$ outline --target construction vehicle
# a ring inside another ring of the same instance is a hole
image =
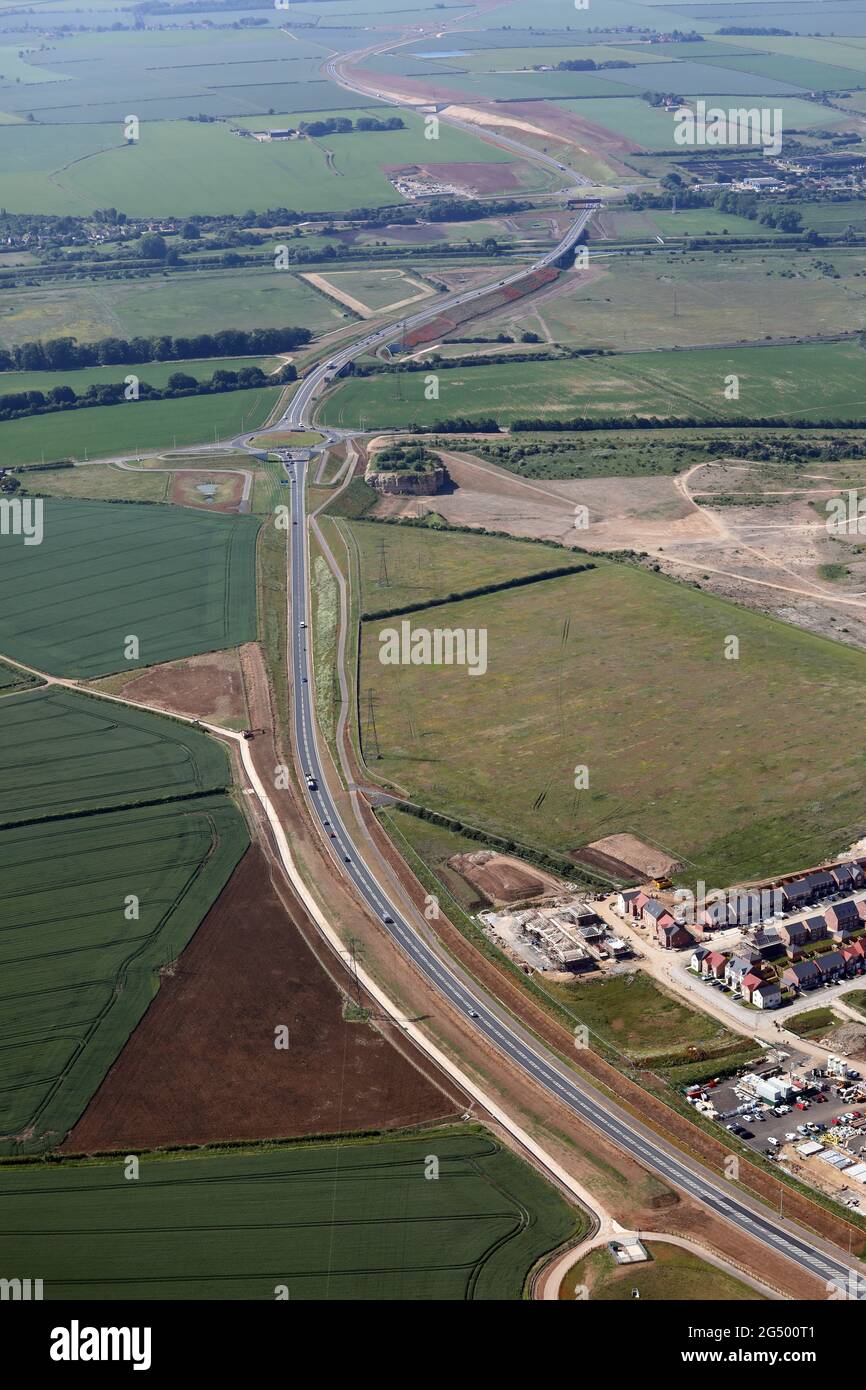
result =
[[[657,890],[671,889],[673,885],[672,881],[668,878],[663,876],[663,877],[654,878],[652,881],[653,887]]]
[[[245,729],[241,731],[242,733],[242,737],[246,740],[251,740],[257,735],[263,734],[266,730],[262,729]]]

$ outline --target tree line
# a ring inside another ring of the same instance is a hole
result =
[[[248,366],[237,371],[225,369],[216,370],[210,380],[200,380],[184,372],[172,373],[165,387],[160,388],[136,381],[133,395],[129,395],[130,383],[124,381],[91,383],[84,392],[78,393],[69,385],[57,385],[44,392],[37,389],[0,395],[0,421],[89,407],[115,405],[131,400],[154,401],[184,396],[214,394],[294,381],[298,377],[295,368],[289,364],[273,376],[268,376],[257,366]]]
[[[0,370],[67,370],[90,366],[128,364],[132,365],[145,362],[200,359],[212,357],[257,356],[289,351],[311,342],[311,331],[304,328],[286,327],[245,330],[230,329],[188,337],[165,335],[131,338],[107,337],[92,343],[81,344],[70,336],[21,343],[7,349],[0,349]]]

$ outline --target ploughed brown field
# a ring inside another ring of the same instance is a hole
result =
[[[421,1070],[369,1023],[345,1020],[342,996],[292,921],[272,886],[268,861],[258,846],[249,850],[182,956],[166,973],[153,1003],[62,1148],[65,1153],[145,1149],[168,1145],[276,1138],[404,1126],[456,1116],[464,1106],[456,1095],[447,1095]],[[275,1048],[275,1029],[284,1024],[289,1030],[289,1050]]]

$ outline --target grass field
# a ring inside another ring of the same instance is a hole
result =
[[[685,208],[675,212],[658,209],[633,210],[617,207],[605,212],[603,222],[612,228],[608,234],[612,239],[639,240],[652,243],[655,234],[660,234],[667,240],[694,237],[760,237],[764,239],[775,234],[772,229],[742,216],[728,214],[713,208]],[[609,268],[615,271],[619,266],[613,262]]]
[[[866,253],[859,251],[794,253],[789,249],[776,252],[763,247],[753,251],[739,250],[725,254],[697,253],[669,257],[632,255],[595,261],[593,278],[569,276],[561,290],[534,305],[530,302],[485,320],[485,329],[493,334],[504,326],[538,331],[537,312],[555,341],[574,347],[600,347],[621,350],[712,344],[761,343],[769,334],[776,338],[834,334],[866,327]],[[687,218],[697,233],[701,230],[706,210],[652,215],[663,235],[688,235]],[[709,209],[722,227],[735,220]],[[754,235],[759,225],[743,220]]]
[[[664,352],[638,352],[573,360],[509,363],[493,366],[437,367],[439,400],[425,399],[424,373],[403,373],[395,383],[395,373],[346,380],[325,402],[318,418],[330,425],[358,428],[361,415],[383,428],[431,425],[450,416],[494,416],[503,427],[522,417],[558,419],[644,416],[705,419],[744,416],[755,418],[783,416],[790,421],[817,419],[859,420],[866,417],[866,389],[864,385],[865,350],[853,342]],[[732,374],[739,378],[739,400],[725,399],[725,378]]]
[[[129,374],[137,375],[139,381],[155,388],[164,388],[173,374],[180,373],[193,377],[198,381],[208,381],[217,370],[237,371],[247,367],[258,367],[266,374],[281,365],[275,357],[251,357],[239,358],[214,358],[185,361],[166,361],[98,367],[89,367],[68,371],[28,371],[0,373],[0,397],[9,393],[39,390],[47,393],[54,386],[67,385],[80,395],[92,384],[112,384],[124,381]]]
[[[0,583],[5,598],[0,615],[0,652],[51,674],[86,678],[232,646],[256,637],[255,548],[259,522],[254,518],[200,513],[187,509],[51,499],[44,501],[44,538],[41,545],[28,547],[20,537],[6,537],[0,549]],[[126,657],[130,637],[138,638],[139,655]]]
[[[801,1038],[818,1039],[823,1037],[834,1027],[842,1021],[841,1017],[830,1007],[821,1007],[795,1014],[789,1021],[788,1028]]]
[[[844,1003],[862,1013],[866,1014],[866,992],[862,989],[854,989],[848,991],[842,996]]]
[[[763,1296],[748,1285],[689,1251],[665,1243],[647,1241],[646,1245],[651,1261],[634,1265],[618,1265],[606,1247],[593,1250],[567,1273],[560,1294],[561,1299],[574,1300],[576,1287],[587,1288],[590,1301],[629,1301],[633,1299],[632,1289],[639,1289],[640,1300],[661,1301],[761,1301]]]
[[[70,458],[83,460],[135,455],[141,451],[217,442],[263,424],[277,402],[280,387],[262,387],[217,394],[174,398],[160,401],[137,400],[111,406],[91,407],[7,421],[0,424],[0,454],[7,466]]]
[[[374,312],[383,310],[406,301],[420,300],[431,295],[434,289],[415,275],[409,274],[401,268],[380,269],[373,267],[365,270],[337,271],[327,270],[320,272],[328,283],[343,293],[355,299]]]
[[[850,792],[862,779],[865,760],[856,733],[866,708],[864,655],[632,567],[601,562],[593,571],[416,613],[412,627],[486,629],[488,672],[474,679],[460,666],[381,665],[379,633],[395,619],[364,623],[359,691],[362,710],[369,690],[375,690],[380,775],[405,787],[414,801],[508,837],[563,853],[606,834],[629,831],[671,852],[684,866],[679,878],[687,884],[700,877],[716,886],[821,861],[863,834],[862,812]],[[827,739],[839,751],[828,763],[810,756]],[[725,642],[732,633],[739,638],[739,660],[725,660]],[[575,767],[588,768],[589,789],[575,790]]]
[[[37,286],[0,287],[0,342],[11,345],[25,341],[71,334],[83,343],[117,335],[128,337],[157,334],[188,335],[232,328],[306,326],[316,333],[342,326],[351,316],[291,271],[245,267],[158,274],[146,278]]]
[[[420,1137],[158,1158],[147,1162],[140,1184],[123,1183],[118,1162],[0,1169],[0,1278],[37,1268],[43,1271],[46,1299],[138,1299],[273,1300],[280,1285],[292,1300],[519,1300],[533,1263],[573,1233],[578,1214],[528,1166],[484,1132],[464,1128]],[[424,1180],[428,1154],[439,1158],[439,1179]]]
[[[0,158],[4,205],[9,210],[60,214],[79,213],[111,205],[137,216],[210,214],[273,206],[280,201],[274,190],[285,189],[285,204],[309,212],[387,205],[400,200],[383,169],[422,162],[511,164],[514,157],[468,133],[443,124],[434,147],[425,137],[423,120],[404,111],[405,130],[327,136],[317,140],[261,142],[232,135],[232,122],[206,123],[165,119],[144,124],[141,140],[131,146],[122,142],[122,126],[72,126],[81,149],[74,155],[46,143],[47,128],[32,125],[12,126],[4,140],[6,155]],[[271,104],[283,112],[258,122],[278,128],[295,123],[298,117],[286,113],[276,86]],[[34,160],[46,167],[34,173]]]
[[[4,887],[0,916],[0,960],[3,978],[0,1019],[0,1152],[32,1151],[62,1141],[158,988],[159,971],[178,956],[248,844],[243,820],[220,790],[230,782],[229,764],[222,748],[203,733],[147,713],[56,687],[11,697],[4,703],[4,738],[0,756],[0,858]],[[138,903],[130,916],[130,894]]]
[[[562,984],[544,980],[541,987],[565,1005],[577,1020],[588,1028],[593,1046],[600,1041],[639,1065],[663,1069],[667,1063],[686,1064],[690,1058],[708,1055],[719,1056],[742,1048],[742,1037],[732,1033],[711,1016],[690,1008],[660,987],[643,970],[593,981],[578,981]]]
[[[378,611],[436,599],[441,600],[462,589],[473,588],[581,561],[585,558],[547,546],[503,540],[476,534],[442,534],[419,528],[397,528],[373,522],[355,521],[341,524],[359,560],[361,612]]]
[[[160,503],[166,501],[171,479],[169,473],[146,473],[123,469],[115,465],[98,463],[54,469],[22,470],[20,477],[24,489],[31,495],[89,500]]]
[[[555,100],[557,105],[586,121],[600,126],[633,142],[636,147],[652,151],[671,151],[676,148],[673,117],[671,113],[649,105],[637,96],[603,97],[596,98],[568,98]],[[846,122],[845,114],[795,96],[773,96],[773,109],[782,109],[782,130],[821,128],[833,128]],[[712,106],[727,109],[741,108],[744,104],[744,91],[719,93],[720,82],[713,82],[702,92],[692,85],[685,91],[678,89],[682,95],[706,96]],[[642,65],[637,75],[644,86],[653,85],[646,79],[659,65]],[[718,69],[719,77],[734,76],[729,70]]]

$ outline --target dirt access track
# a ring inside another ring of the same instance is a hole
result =
[[[400,1038],[400,1051],[374,1024],[344,1018],[344,996],[311,950],[272,880],[269,862],[260,848],[251,847],[180,958],[164,972],[159,992],[60,1151],[66,1153],[148,1149],[169,1145],[277,1138],[399,1127],[457,1118],[467,1103],[412,1047]],[[288,1048],[275,1047],[276,1028],[288,1028]]]

